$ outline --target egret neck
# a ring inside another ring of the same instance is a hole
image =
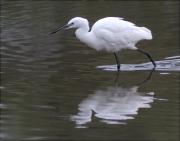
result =
[[[90,47],[94,48],[95,44],[94,45],[95,40],[94,35],[91,35],[94,33],[90,32],[89,31],[89,26],[87,25],[83,25],[85,26],[82,26],[77,29],[76,28],[75,34],[78,39],[82,42],[89,46]]]

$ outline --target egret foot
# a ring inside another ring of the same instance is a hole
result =
[[[117,64],[117,70],[120,71],[120,64]]]

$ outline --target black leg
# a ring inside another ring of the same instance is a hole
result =
[[[152,63],[154,66],[155,69],[156,65],[154,61],[150,55],[151,54],[149,54],[146,52],[142,50],[138,49],[136,50],[146,55]]]
[[[116,59],[117,67],[118,72],[120,69],[120,64],[119,59],[116,53],[114,53],[115,59]]]

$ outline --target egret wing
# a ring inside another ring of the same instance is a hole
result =
[[[130,27],[134,25],[133,23],[126,21],[123,20],[123,18],[117,17],[106,17],[108,18],[104,18],[99,20],[93,25],[91,30],[94,32],[98,31],[98,29],[104,29],[108,30],[112,32],[120,32],[125,29],[127,29],[127,27]]]
[[[102,40],[105,45],[105,43],[112,46],[120,46],[121,48],[124,47],[134,47],[137,42],[144,39],[152,39],[151,31],[148,29],[144,27],[139,27],[132,23],[127,21],[125,21],[121,18],[112,17],[108,17],[100,20],[95,23],[92,28],[92,31],[96,37],[100,40]]]

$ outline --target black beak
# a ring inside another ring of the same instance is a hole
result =
[[[65,25],[61,27],[60,27],[54,31],[48,34],[53,34],[64,29],[68,28],[69,27],[68,23],[67,25]]]

